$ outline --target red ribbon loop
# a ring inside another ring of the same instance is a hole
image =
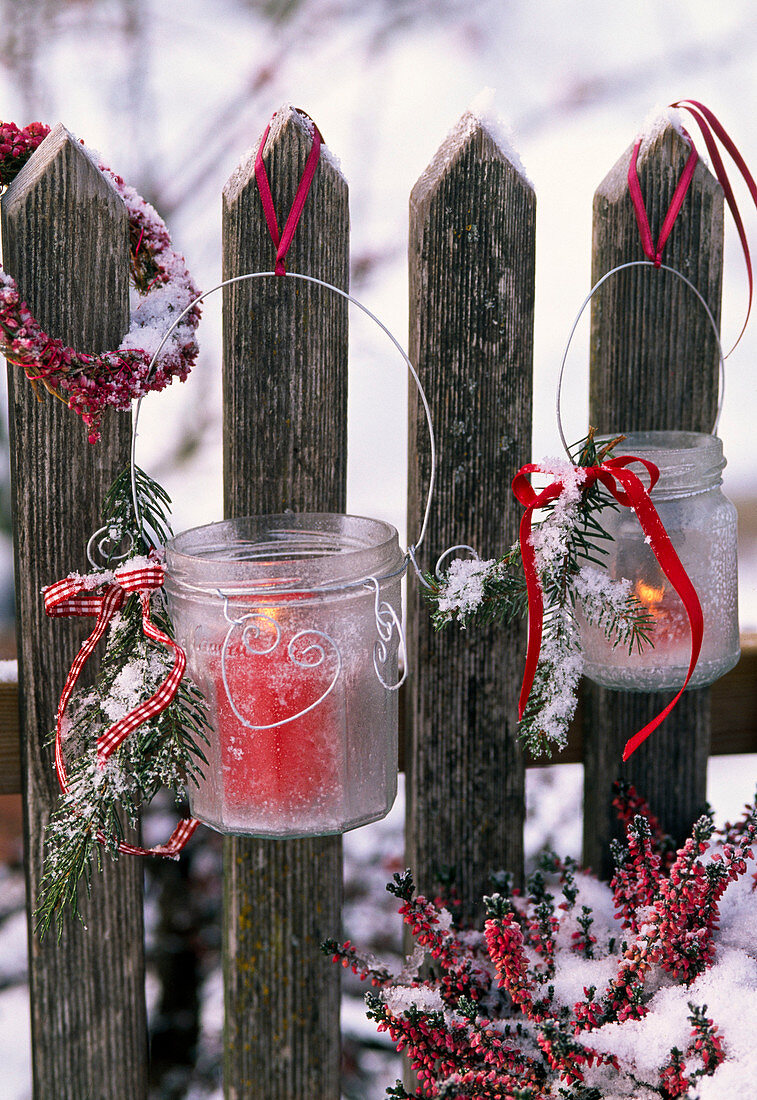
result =
[[[744,323],[731,351],[738,345],[747,326],[753,302],[753,273],[750,251],[746,232],[729,178],[717,145],[715,137],[720,141],[738,169],[746,185],[753,202],[757,208],[757,185],[747,165],[732,139],[712,111],[700,102],[695,100],[680,100],[670,105],[675,108],[687,110],[697,123],[706,145],[717,178],[722,188],[738,232],[747,271],[748,283],[748,304]]]
[[[634,145],[628,170],[628,186],[639,230],[643,250],[646,256],[659,268],[662,263],[662,254],[676,218],[682,206],[696,167],[699,157],[693,142],[689,137],[691,151],[675,190],[655,246],[650,225],[641,189],[637,168],[638,157],[642,139],[637,140]]]
[[[680,598],[688,616],[691,633],[691,656],[685,681],[673,700],[654,718],[628,740],[624,748],[623,761],[627,760],[636,749],[664,720],[678,702],[692,675],[701,650],[704,629],[702,608],[695,589],[675,550],[649,495],[659,476],[658,468],[647,460],[629,455],[609,459],[599,466],[577,467],[583,474],[582,488],[587,489],[598,480],[602,483],[618,503],[634,511],[650,546],[661,568]],[[559,498],[565,487],[558,478],[537,494],[527,476],[542,469],[537,464],[526,464],[516,475],[512,484],[514,494],[525,510],[520,523],[520,546],[528,596],[528,642],[525,668],[519,703],[519,718],[522,718],[532,687],[541,649],[544,607],[542,590],[531,539],[533,511]],[[635,462],[641,463],[650,475],[650,487],[646,489],[639,476],[626,467]]]
[[[323,138],[317,126],[303,110],[296,108],[297,113],[312,127],[313,144],[310,152],[282,233],[280,233],[268,177],[263,160],[263,152],[270,130],[270,123],[266,128],[257,151],[254,169],[257,184],[269,233],[276,249],[275,274],[281,276],[287,275],[284,261],[291,244],[311,186],[319,160]]]
[[[150,594],[163,586],[164,572],[162,565],[147,559],[131,559],[120,566],[112,573],[83,577],[73,574],[47,587],[43,594],[46,614],[51,617],[97,616],[95,627],[82,645],[71,667],[60,698],[56,718],[55,763],[59,783],[64,795],[69,789],[64,757],[62,725],[67,706],[82,670],[113,617],[130,594],[138,593],[141,601],[144,636],[174,651],[174,662],[172,668],[153,694],[117,721],[97,738],[97,766],[104,767],[109,757],[137,727],[163,711],[174,699],[186,667],[186,655],[178,644],[155,626],[150,617]],[[150,854],[176,858],[198,825],[197,819],[182,820],[166,844],[147,849],[119,842],[118,850],[127,854],[144,855]],[[108,840],[101,832],[96,838],[104,845]],[[97,588],[103,589],[101,594],[95,594]]]
[[[738,345],[747,327],[753,302],[754,281],[750,250],[742,217],[717,142],[721,143],[741,174],[752,200],[757,208],[757,184],[733,140],[711,110],[697,100],[679,100],[669,105],[674,108],[685,110],[694,118],[702,134],[716,177],[722,188],[739,236],[746,267],[748,283],[748,304],[745,318],[737,339],[728,354]],[[628,186],[636,217],[644,253],[657,267],[661,266],[663,249],[682,206],[698,160],[698,154],[691,136],[683,131],[691,146],[691,152],[677,185],[656,245],[654,244],[637,172],[637,163],[641,140],[635,141],[628,170]]]

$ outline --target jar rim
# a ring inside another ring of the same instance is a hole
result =
[[[704,489],[719,484],[726,461],[724,457],[722,440],[718,436],[702,432],[671,430],[629,432],[613,450],[617,456],[630,454],[650,460],[659,468],[660,477],[652,493],[659,494],[666,491],[689,491],[697,488]],[[609,435],[596,438],[598,444],[608,442],[615,437]]]
[[[331,513],[282,513],[234,518],[189,529],[172,538],[166,545],[167,586],[186,587],[216,592],[220,589],[266,592],[332,591],[362,583],[373,575],[380,581],[404,571],[405,557],[399,546],[397,529],[387,522],[366,517]]]

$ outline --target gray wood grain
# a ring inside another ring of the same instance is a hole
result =
[[[340,934],[342,885],[341,838],[266,840],[230,837],[225,840],[224,974],[226,1015],[224,1088],[227,1100],[339,1100],[339,971],[318,950],[323,939]],[[285,511],[344,511],[346,488],[347,304],[327,290],[282,277],[241,284],[227,290],[224,303],[224,496],[226,516]],[[287,261],[287,270],[313,275],[347,290],[349,225],[347,183],[329,159],[322,155]],[[242,163],[223,191],[224,278],[250,271],[273,269],[275,252],[267,230],[254,177],[254,156]],[[285,107],[276,116],[263,154],[282,231],[312,143],[301,118]]]
[[[118,413],[104,417],[101,443],[89,445],[85,426],[64,404],[48,395],[38,403],[20,368],[9,365],[9,406],[16,573],[17,627],[23,753],[28,904],[32,914],[39,897],[44,829],[59,793],[47,742],[68,668],[92,625],[88,620],[48,620],[44,613],[40,589],[75,569],[86,570],[87,538],[99,524],[102,499],[113,478],[128,462],[130,419]],[[69,921],[59,942],[51,932],[42,943],[30,929],[30,969],[35,1097],[75,1100],[147,1096],[147,1063],[141,861],[124,856],[116,865],[106,858],[103,875],[94,875],[91,900],[83,904],[86,927]],[[5,266],[44,329],[74,346],[95,350],[117,347],[128,326],[128,221],[124,204],[79,143],[60,125],[46,139],[4,195],[1,206]]]
[[[667,272],[636,267],[611,278],[599,292],[592,309],[590,396],[590,423],[601,432],[673,429],[711,431],[717,406],[718,368],[716,341],[705,312],[691,290]],[[644,694],[616,692],[587,683],[584,738],[585,780],[584,860],[604,877],[612,871],[608,840],[620,833],[610,803],[612,781],[620,776],[631,781],[648,800],[666,830],[682,842],[705,803],[706,763],[710,744],[709,689],[691,690],[651,739],[624,764],[620,763],[625,740],[670,701],[671,693]],[[723,198],[719,184],[700,161],[663,255],[663,262],[682,272],[697,287],[719,322],[722,280]],[[631,149],[625,152],[596,191],[594,203],[593,282],[616,264],[644,257],[626,180]],[[669,126],[641,150],[638,175],[655,241],[688,154],[688,144]]]
[[[421,561],[431,570],[439,554],[454,543],[470,543],[486,558],[501,555],[516,538],[520,513],[509,487],[514,473],[530,458],[533,342],[535,197],[531,185],[512,164],[487,129],[466,114],[417,183],[410,199],[410,353],[428,395],[439,447],[437,488]],[[421,892],[435,894],[447,872],[452,871],[464,918],[478,917],[491,872],[505,868],[522,875],[525,765],[516,734],[517,702],[525,639],[523,624],[504,630],[499,626],[462,631],[454,625],[436,634],[418,584],[411,578],[407,591],[410,676],[406,754],[408,801],[406,830],[409,860]],[[415,538],[420,525],[430,473],[430,454],[422,407],[410,386],[408,538]]]

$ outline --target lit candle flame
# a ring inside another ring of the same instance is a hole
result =
[[[636,596],[642,604],[653,612],[657,610],[663,599],[665,591],[665,586],[658,587],[647,583],[641,580],[637,580],[634,589]]]

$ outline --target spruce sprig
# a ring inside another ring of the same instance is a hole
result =
[[[43,935],[55,920],[60,934],[66,910],[80,918],[81,887],[89,894],[93,872],[101,869],[103,848],[114,858],[128,830],[137,828],[140,812],[163,786],[175,791],[178,799],[182,786],[198,782],[205,759],[200,745],[207,742],[207,705],[199,689],[184,677],[170,706],[135,730],[100,769],[96,759],[96,738],[120,716],[151,696],[172,667],[173,654],[143,635],[141,599],[133,593],[111,621],[97,679],[93,687],[76,691],[69,704],[63,749],[70,786],[47,825],[45,865],[41,897],[36,912],[38,931]],[[138,556],[151,548],[142,530],[137,527],[131,495],[131,478],[128,469],[116,479],[105,500],[106,525],[112,554],[127,540],[131,556]],[[138,509],[156,534],[165,539],[170,533],[167,494],[150,477],[137,470]],[[161,593],[153,595],[150,614],[156,626],[170,637],[174,635]]]
[[[484,626],[494,622],[505,626],[514,619],[522,617],[527,611],[527,594],[525,577],[522,568],[520,547],[517,542],[500,558],[488,563],[482,563],[482,569],[476,572],[482,583],[482,597],[471,609],[445,606],[449,586],[450,570],[438,577],[430,573],[423,574],[427,587],[424,594],[428,601],[433,604],[432,621],[436,629],[440,630],[453,621],[458,621],[463,629],[471,625]]]
[[[550,503],[533,529],[535,539],[554,532],[562,548],[561,554],[536,556],[544,605],[542,649],[533,684],[519,728],[522,739],[534,756],[550,750],[551,746],[564,747],[576,703],[576,692],[582,668],[577,621],[578,608],[588,623],[602,629],[612,646],[622,645],[631,653],[652,644],[653,618],[627,584],[611,581],[601,568],[608,552],[606,544],[613,539],[602,524],[602,512],[619,506],[596,482],[581,489],[574,507],[566,508],[560,500]],[[426,574],[426,597],[433,606],[432,619],[437,630],[456,620],[464,627],[495,622],[506,624],[526,614],[528,603],[520,549],[516,543],[504,556],[492,562],[468,563],[464,575],[454,562],[440,578]],[[601,464],[624,437],[620,436],[598,446],[594,429],[572,450],[572,465],[587,468]]]
[[[135,514],[132,486],[131,467],[127,467],[114,481],[104,499],[103,510],[114,551],[122,540],[132,539],[132,553],[137,554],[149,553],[154,545],[163,546],[172,535],[170,523],[170,497],[160,485],[139,467],[135,467],[134,473],[137,501],[142,521],[140,525]],[[149,528],[154,536],[154,541],[149,540],[145,531]]]

